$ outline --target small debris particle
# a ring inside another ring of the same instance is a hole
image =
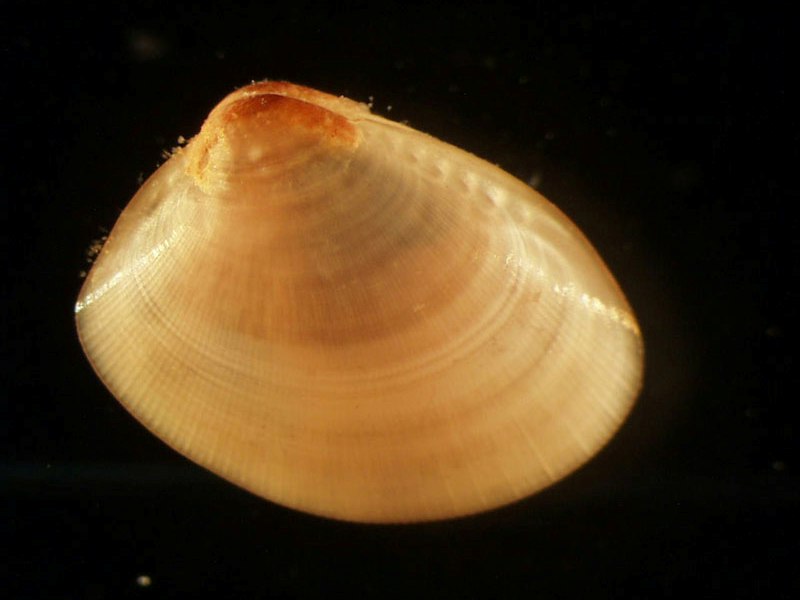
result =
[[[93,264],[96,258],[100,253],[108,237],[107,235],[104,235],[99,238],[92,240],[89,246],[86,250],[85,255],[86,262],[89,264]]]
[[[537,170],[532,173],[528,179],[528,185],[535,189],[542,184],[543,173],[539,170]]]

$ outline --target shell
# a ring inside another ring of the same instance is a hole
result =
[[[269,500],[318,515],[365,522],[409,522],[447,518],[487,510],[525,497],[564,477],[598,452],[624,421],[641,387],[644,350],[637,323],[622,292],[595,250],[567,217],[531,188],[488,162],[408,127],[371,114],[365,105],[288,83],[263,82],[233,92],[214,109],[198,134],[150,177],[122,213],[85,282],[75,309],[80,341],[95,370],[114,396],[144,425],[173,448],[217,474]]]

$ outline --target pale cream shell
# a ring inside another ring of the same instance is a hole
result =
[[[525,497],[565,476],[594,455],[614,434],[630,410],[641,385],[644,353],[637,323],[619,287],[591,245],[567,217],[530,187],[485,161],[410,128],[370,114],[364,105],[286,83],[261,83],[234,92],[213,111],[200,134],[149,178],[121,215],[83,287],[76,306],[78,332],[87,356],[107,387],[133,415],[170,446],[219,475],[270,500],[319,515],[356,521],[407,522],[453,517],[489,509]]]

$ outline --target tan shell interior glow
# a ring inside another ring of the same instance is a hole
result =
[[[644,352],[637,322],[621,290],[595,250],[567,217],[530,187],[483,160],[408,127],[371,114],[365,105],[289,83],[268,82],[249,85],[229,95],[211,112],[200,133],[149,178],[122,213],[85,282],[75,308],[79,337],[92,366],[113,395],[143,424],[173,448],[218,475],[269,500],[318,515],[365,522],[413,522],[453,517],[490,509],[525,497],[566,476],[600,450],[627,417],[641,386]]]

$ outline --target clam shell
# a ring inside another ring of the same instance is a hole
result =
[[[567,217],[530,187],[483,160],[408,127],[371,114],[365,105],[288,83],[270,82],[250,85],[229,95],[211,112],[200,133],[149,178],[122,213],[85,282],[76,305],[77,328],[85,353],[109,390],[143,424],[172,447],[217,474],[267,499],[314,514],[355,521],[402,522],[440,519],[482,511],[520,499],[560,479],[593,456],[614,434],[631,408],[642,382],[643,348],[637,323],[622,292],[595,250]]]

